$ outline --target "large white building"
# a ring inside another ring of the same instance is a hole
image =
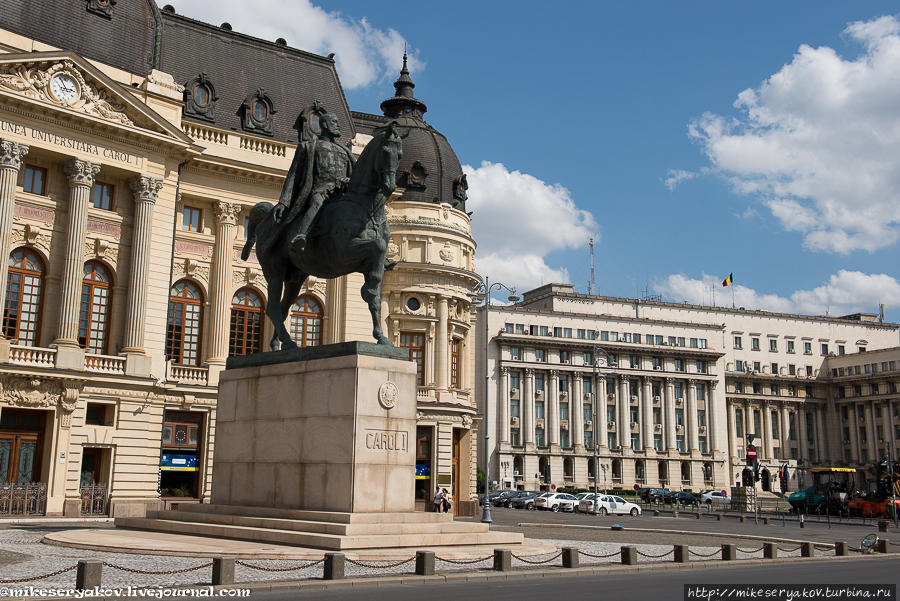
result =
[[[571,285],[550,284],[525,293],[522,302],[509,306],[492,306],[489,312],[488,376],[490,478],[501,486],[534,489],[549,485],[591,487],[596,473],[603,487],[664,486],[674,489],[724,488],[737,482],[744,467],[748,434],[759,453],[762,489],[780,490],[774,481],[782,466],[787,465],[788,487],[796,490],[806,468],[831,462],[863,467],[874,451],[857,441],[876,438],[856,433],[842,434],[830,364],[854,363],[851,356],[872,355],[872,350],[898,346],[898,325],[879,322],[875,315],[820,317],[577,294]],[[878,360],[879,393],[886,394],[900,383],[900,361]],[[476,382],[484,382],[484,311],[480,316]],[[896,444],[893,415],[886,412],[877,414],[883,423],[875,428],[891,433],[890,444]],[[593,466],[594,439],[598,445],[599,465]],[[484,389],[475,392],[483,411]],[[876,415],[859,404],[859,415]]]

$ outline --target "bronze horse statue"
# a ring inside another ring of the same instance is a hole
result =
[[[361,289],[361,296],[368,305],[373,324],[373,335],[378,344],[391,345],[381,328],[381,293],[386,251],[391,236],[383,206],[396,187],[396,170],[402,154],[402,136],[398,133],[396,121],[378,130],[362,152],[351,175],[345,192],[325,203],[312,226],[309,238],[303,250],[289,244],[285,229],[273,217],[273,205],[268,202],[257,203],[250,211],[247,239],[240,256],[246,261],[256,240],[276,236],[275,242],[258,246],[258,259],[267,283],[268,299],[266,313],[276,328],[270,344],[272,350],[298,348],[283,324],[305,281],[309,276],[332,278],[356,272],[363,274],[365,282]]]

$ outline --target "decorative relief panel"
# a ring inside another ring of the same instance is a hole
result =
[[[96,233],[105,234],[110,236],[117,240],[119,240],[121,236],[121,226],[115,223],[106,222],[92,219],[88,219],[86,226],[86,231]]]
[[[85,261],[94,258],[103,260],[111,264],[114,268],[117,263],[119,250],[118,245],[100,238],[95,238],[85,241],[84,248]]]
[[[48,408],[57,406],[63,414],[63,427],[67,427],[65,418],[70,418],[72,412],[75,408],[83,382],[78,380],[41,378],[22,376],[9,376],[0,381],[0,401],[17,407],[36,408]]]
[[[48,223],[53,223],[55,215],[53,210],[40,207],[36,207],[22,204],[16,203],[14,207],[14,218],[31,219]]]
[[[182,259],[178,258],[173,264],[173,274],[176,278],[183,277],[188,277],[201,280],[205,283],[209,283],[209,276],[210,270],[208,265],[199,262],[193,259],[187,258]]]
[[[90,115],[125,125],[133,125],[132,121],[125,113],[125,106],[106,90],[91,85],[71,61],[66,60],[49,66],[44,63],[40,65],[7,65],[0,68],[0,87],[20,93],[32,99],[82,111]]]
[[[9,235],[10,242],[13,247],[22,244],[42,249],[47,254],[49,254],[50,248],[50,237],[41,232],[41,228],[30,224],[26,224],[21,228],[15,228]]]
[[[176,253],[191,254],[203,257],[212,257],[212,247],[211,245],[185,240],[176,239],[175,244],[175,249]]]
[[[455,258],[455,253],[453,248],[450,244],[445,244],[439,252],[439,258],[446,263],[452,262]]]

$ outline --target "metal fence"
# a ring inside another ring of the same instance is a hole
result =
[[[81,486],[80,490],[81,500],[81,515],[106,515],[108,512],[108,486],[105,484],[91,484]]]
[[[0,485],[0,516],[25,515],[42,515],[46,512],[47,487],[46,483],[30,483],[26,484],[6,483]]]

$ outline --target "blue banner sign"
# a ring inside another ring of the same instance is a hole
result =
[[[174,454],[163,453],[161,456],[160,467],[160,471],[198,471],[198,455]]]
[[[430,478],[430,465],[426,464],[420,464],[416,463],[416,470],[415,479],[420,480],[418,479],[426,480]]]

